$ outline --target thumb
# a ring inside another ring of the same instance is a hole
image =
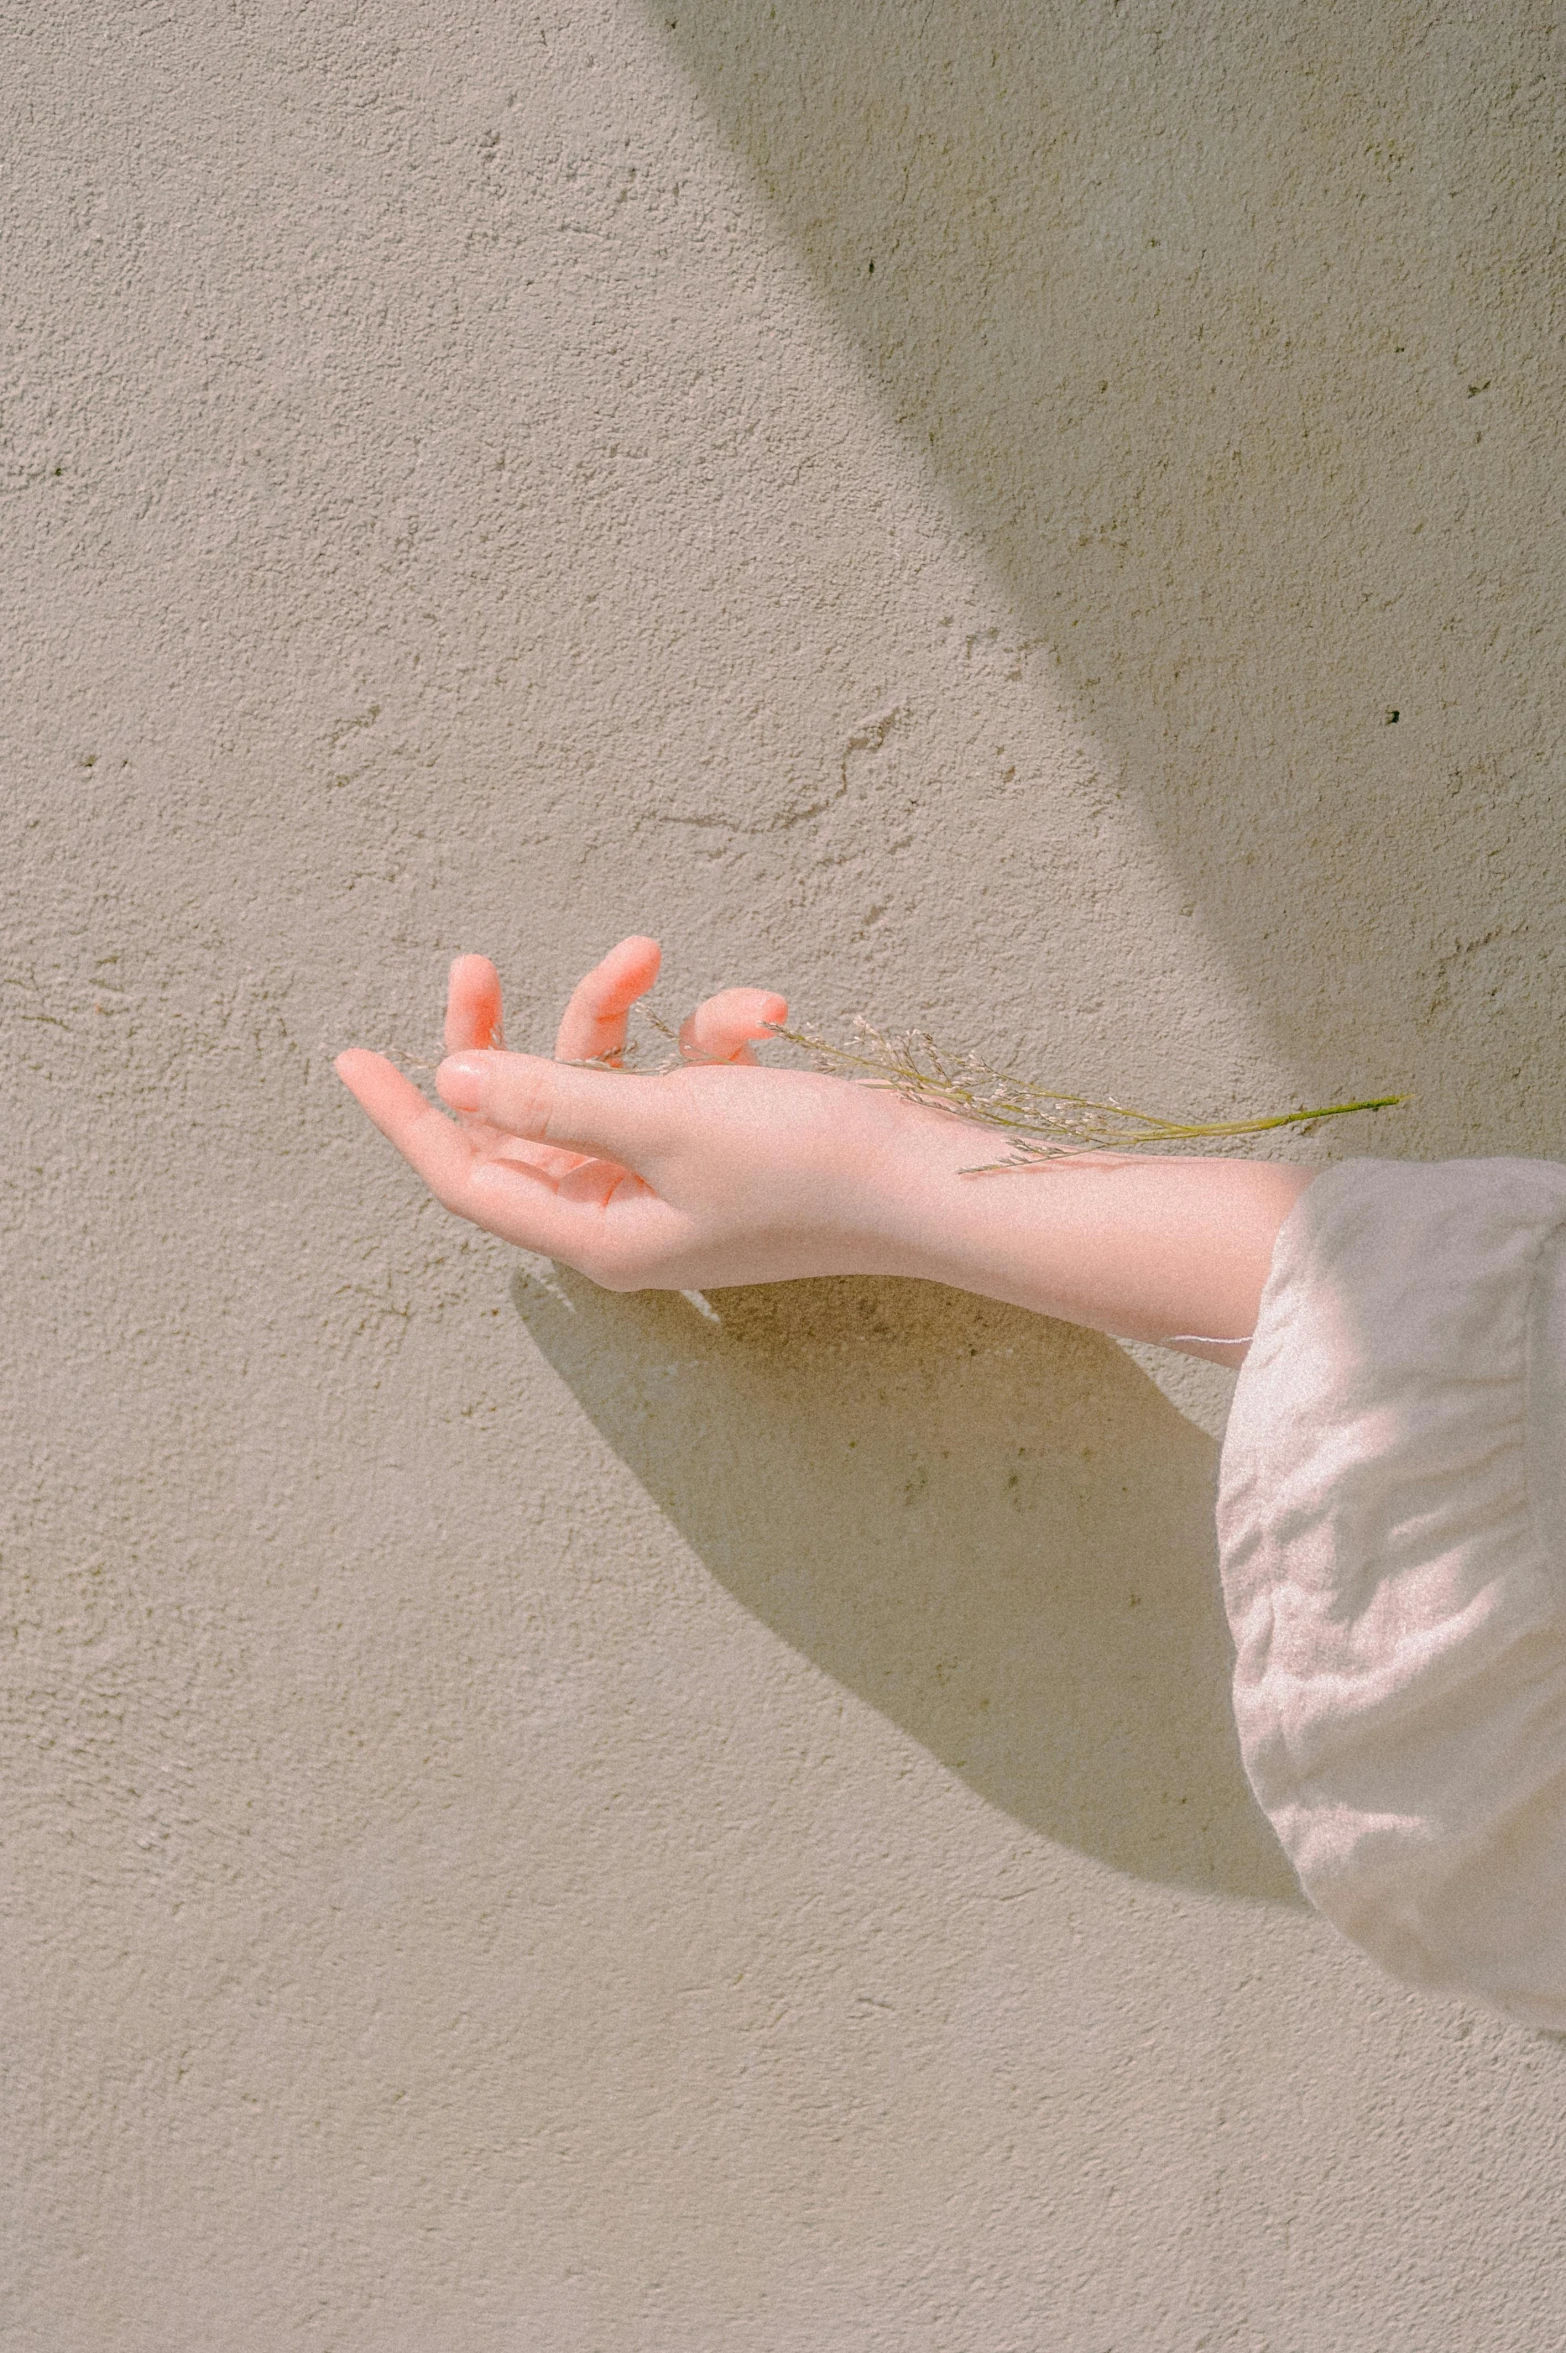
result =
[[[521,1138],[616,1161],[631,1167],[667,1140],[670,1123],[666,1098],[658,1081],[635,1075],[579,1069],[534,1056],[497,1051],[466,1051],[444,1059],[436,1073],[437,1091],[452,1109],[478,1113],[487,1123]]]

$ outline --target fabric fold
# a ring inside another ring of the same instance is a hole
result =
[[[1251,1348],[1237,1385],[1221,1462],[1218,1519],[1225,1601],[1236,1646],[1234,1706],[1246,1771],[1312,1901],[1346,1934],[1402,1979],[1484,2001],[1531,2024],[1566,2029],[1566,1536],[1562,1520],[1566,1418],[1566,1169],[1545,1161],[1481,1160],[1420,1164],[1357,1160],[1328,1169],[1302,1195],[1280,1233]]]

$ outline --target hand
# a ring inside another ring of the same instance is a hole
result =
[[[783,997],[757,989],[730,989],[703,1002],[679,1032],[686,1067],[654,1078],[571,1066],[594,1058],[611,1063],[624,1047],[629,1009],[655,980],[661,953],[651,938],[623,940],[576,988],[560,1026],[554,1061],[503,1051],[500,981],[488,959],[466,955],[452,966],[438,1091],[460,1118],[447,1120],[384,1058],[358,1049],[341,1055],[336,1068],[367,1113],[450,1210],[510,1242],[568,1263],[609,1289],[688,1288],[890,1267],[894,1255],[872,1229],[878,1172],[895,1161],[899,1137],[934,1122],[955,1137],[954,1123],[840,1079],[757,1067],[751,1047],[788,1013]]]
[[[1022,1176],[962,1178],[962,1171],[994,1156],[994,1137],[943,1113],[846,1080],[756,1066],[749,1045],[787,1014],[783,999],[759,990],[731,989],[701,1004],[679,1034],[685,1067],[654,1078],[579,1065],[619,1054],[629,1008],[655,979],[660,951],[650,938],[626,939],[577,987],[561,1025],[555,1062],[502,1050],[499,979],[486,959],[465,956],[453,966],[438,1090],[459,1118],[443,1117],[381,1056],[353,1050],[336,1066],[361,1105],[449,1209],[506,1240],[565,1262],[609,1289],[693,1289],[821,1274],[888,1273],[931,1278],[1078,1323],[1234,1364],[1242,1360],[1280,1224],[1314,1172],[1270,1163],[1111,1154],[1064,1156]]]

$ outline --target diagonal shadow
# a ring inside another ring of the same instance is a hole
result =
[[[1109,1341],[934,1285],[885,1280],[805,1281],[715,1293],[715,1321],[677,1294],[610,1295],[563,1269],[550,1281],[519,1273],[512,1296],[530,1335],[606,1439],[717,1580],[774,1632],[898,1724],[990,1801],[1035,1830],[1148,1881],[1285,1903],[1302,1899],[1241,1772],[1228,1703],[1229,1645],[1218,1597],[1212,1511],[1216,1450]]]
[[[1537,877],[1561,870],[1554,786],[1566,710],[1566,672],[1527,648],[1559,645],[1566,616],[1566,519],[1547,419],[1561,396],[1560,265],[1566,210],[1550,11],[1532,5],[1473,14],[1318,0],[1267,12],[1226,0],[855,0],[661,0],[647,12],[782,227],[902,435],[1003,586],[1020,637],[1060,656],[1075,707],[1112,749],[1174,876],[1300,1083],[1330,1089],[1383,1064],[1417,1091],[1440,1149],[1473,1149],[1461,1123],[1494,1134],[1494,1092],[1457,1065],[1504,1067],[1555,1105],[1553,1042],[1566,1011],[1566,966],[1537,910]],[[1451,1054],[1454,1027],[1482,1039],[1481,1053]]]

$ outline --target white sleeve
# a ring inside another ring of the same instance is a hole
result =
[[[1397,1977],[1478,1999],[1533,2024],[1566,2029],[1566,1169],[1544,1161],[1476,1160],[1430,1164],[1354,1161],[1329,1169],[1302,1194],[1279,1236],[1253,1342],[1238,1382],[1220,1469],[1219,1536],[1226,1605],[1237,1649],[1234,1707],[1247,1773],[1313,1903]]]

